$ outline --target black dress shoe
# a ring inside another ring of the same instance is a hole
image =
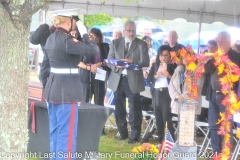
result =
[[[144,137],[143,137],[140,142],[141,143],[147,143],[148,142],[148,138]]]
[[[129,137],[125,137],[121,136],[116,139],[120,140],[124,140],[128,138]]]
[[[128,144],[133,144],[138,142],[138,140],[134,139],[129,139],[128,142]]]
[[[102,135],[103,136],[107,135],[103,130]]]

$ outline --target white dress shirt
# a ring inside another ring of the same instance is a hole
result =
[[[163,88],[168,87],[168,83],[167,78],[165,75],[162,75],[158,77],[155,83],[154,89],[155,88]],[[160,65],[158,71],[166,71],[167,67],[167,64],[165,63],[161,64]]]

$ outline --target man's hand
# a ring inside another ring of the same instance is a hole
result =
[[[115,68],[119,69],[123,68],[127,68],[124,66],[115,66]]]
[[[131,59],[119,59],[122,61],[130,63],[133,63],[133,60]]]

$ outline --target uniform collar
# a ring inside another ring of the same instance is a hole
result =
[[[57,27],[56,30],[56,31],[66,33],[64,34],[69,34],[69,32],[68,31],[61,27]]]

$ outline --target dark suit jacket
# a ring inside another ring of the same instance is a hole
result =
[[[132,59],[134,64],[138,65],[141,67],[148,67],[149,65],[149,59],[148,50],[146,42],[143,41],[137,38],[135,38],[132,42],[127,55],[124,57],[125,38],[124,37],[112,41],[110,45],[110,48],[108,58],[119,59],[117,60],[125,58]],[[145,90],[144,80],[142,70],[137,70],[127,69],[128,81],[130,89],[132,93],[140,93],[140,92]],[[111,90],[115,92],[117,90],[119,83],[121,74],[123,70],[124,69],[116,69],[114,65],[108,64],[108,65],[111,69],[111,71],[109,79],[108,86]]]
[[[210,59],[205,65],[204,69],[205,71],[205,75],[208,76],[209,79],[204,82],[205,87],[203,91],[201,92],[204,93],[206,96],[206,100],[208,100],[208,102],[211,98],[212,88],[211,83],[211,79],[210,79],[212,74],[214,73],[217,68],[214,64],[214,59]],[[240,67],[240,54],[230,48],[230,49],[227,53],[228,56],[231,61]],[[235,82],[233,86],[233,92],[234,90],[236,94],[237,93],[238,87],[238,82]]]
[[[36,30],[30,37],[30,42],[35,45],[36,45],[40,44],[43,52],[44,54],[43,59],[47,58],[45,56],[46,52],[44,48],[45,45],[48,37],[57,29],[53,26],[49,28],[49,25],[47,24],[43,24],[39,26]],[[44,68],[41,67],[40,70],[39,78],[41,82],[42,80],[42,76],[46,76],[46,74],[48,78],[50,72],[49,71],[48,69]],[[45,83],[43,83],[43,88],[45,88]],[[47,64],[43,64],[44,67]],[[44,60],[43,62],[45,62]]]

